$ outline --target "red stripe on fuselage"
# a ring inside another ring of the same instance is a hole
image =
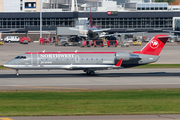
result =
[[[117,52],[27,52],[24,54],[114,54]]]

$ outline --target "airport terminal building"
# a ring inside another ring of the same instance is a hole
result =
[[[107,12],[92,12],[92,19],[93,25],[98,26],[102,28],[111,28],[112,33],[113,32],[117,32],[136,31],[156,31],[169,30],[173,30],[173,18],[177,18],[176,19],[180,16],[180,12],[176,11],[137,11],[133,12],[129,11],[125,12],[117,12],[112,11],[111,13]],[[4,12],[0,13],[0,30],[18,29],[17,30],[17,32],[35,31],[39,31],[40,25],[40,13],[38,12],[16,12],[12,13],[8,12]],[[74,27],[75,25],[75,21],[79,18],[88,18],[89,20],[90,12],[43,12],[42,19],[42,27],[44,31],[55,31],[57,27]]]
[[[36,31],[40,31],[40,11],[42,11],[42,31],[56,31],[57,27],[75,27],[77,19],[83,18],[90,19],[90,9],[86,6],[91,5],[92,7],[92,22],[94,26],[99,26],[102,28],[111,28],[110,32],[123,32],[132,31],[134,32],[139,31],[160,32],[164,30],[180,30],[180,25],[178,26],[179,19],[180,15],[180,9],[179,5],[174,9],[169,7],[167,3],[155,3],[149,2],[152,0],[128,0],[128,2],[118,4],[117,0],[111,1],[113,0],[94,0],[97,2],[90,3],[86,0],[72,0],[72,4],[69,0],[43,0],[42,9],[40,9],[40,0],[15,0],[12,2],[9,0],[0,0],[1,5],[0,10],[0,30],[6,30],[15,29],[17,33],[24,33]],[[78,5],[73,5],[75,1],[78,1]]]

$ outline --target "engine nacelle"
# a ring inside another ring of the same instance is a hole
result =
[[[99,34],[90,30],[88,32],[88,38],[91,40],[98,40],[99,36],[97,35]]]
[[[116,58],[116,60],[121,60],[119,59],[123,58],[123,61],[128,61],[134,59],[139,59],[140,58],[139,55],[129,53],[123,52],[117,52],[115,56]]]
[[[119,59],[123,58],[123,61],[127,61],[130,60],[130,54],[129,53],[121,52],[117,52],[115,55],[116,60],[121,60]]]

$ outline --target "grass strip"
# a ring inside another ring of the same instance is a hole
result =
[[[0,70],[6,70],[10,68],[7,68],[2,65],[0,65]]]
[[[68,91],[63,90],[59,91],[29,91],[0,91],[0,116],[41,116],[64,115],[111,115],[134,114],[180,114],[180,89],[157,89],[155,90],[119,90],[93,91],[85,91],[81,90],[73,91],[74,90]]]
[[[180,68],[180,64],[149,64],[145,65],[134,67],[135,68]]]

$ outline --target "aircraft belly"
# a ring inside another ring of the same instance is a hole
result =
[[[30,65],[20,65],[16,66],[15,67],[13,66],[9,66],[10,68],[15,69],[37,69],[35,70],[42,69],[67,69],[74,70],[78,69],[76,70],[80,69],[84,70],[85,69],[107,69],[113,67],[113,65],[36,65],[38,66]]]

